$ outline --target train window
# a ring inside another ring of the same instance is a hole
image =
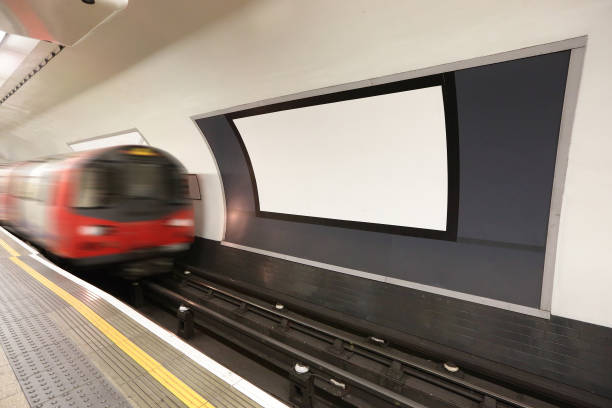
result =
[[[46,203],[51,205],[51,194],[53,190],[53,178],[51,173],[47,173],[41,178],[39,187],[38,192],[38,200]]]
[[[109,170],[99,167],[92,167],[84,168],[82,173],[75,204],[75,207],[82,208],[97,208],[110,206],[112,203],[113,194],[111,182],[111,175]]]
[[[201,195],[199,185],[198,178],[196,174],[186,174],[183,180],[183,196],[189,199],[194,200],[201,200]]]
[[[19,187],[18,177],[17,176],[13,176],[9,178],[9,194],[10,194],[15,197],[18,197]]]
[[[27,189],[26,185],[27,179],[27,177],[23,176],[18,176],[16,179],[16,193],[15,195],[20,198],[24,199],[28,196],[26,195]]]
[[[37,200],[38,198],[39,181],[39,177],[25,177],[24,187],[23,198],[31,200]]]
[[[53,184],[54,178],[54,174],[53,170],[56,165],[54,162],[55,160],[54,158],[50,158],[42,164],[36,168],[32,174],[37,178],[37,184],[36,195],[35,199],[42,202],[49,203],[49,205],[51,200],[49,196],[52,191]]]
[[[123,195],[128,198],[145,199],[153,199],[166,200],[171,198],[171,180],[166,168],[156,164],[138,163],[129,163],[124,166],[125,172],[125,179],[123,183]]]
[[[28,176],[23,176],[22,181],[21,198],[26,199],[30,199],[30,195],[32,190],[31,182],[31,178]]]
[[[8,178],[1,169],[0,172],[0,193],[7,193],[8,191]]]

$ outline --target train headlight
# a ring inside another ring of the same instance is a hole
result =
[[[193,227],[194,223],[192,219],[171,219],[167,221],[166,221],[165,225],[169,226],[178,227]]]
[[[105,235],[111,231],[112,229],[111,227],[103,226],[79,226],[77,230],[77,231],[80,235],[87,236],[100,236]]]

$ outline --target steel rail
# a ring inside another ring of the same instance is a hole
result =
[[[251,300],[218,287],[195,277],[189,277],[187,281],[197,282],[197,286],[203,286],[209,289],[266,312],[300,325],[357,346],[363,349],[381,356],[387,359],[397,361],[407,366],[417,370],[452,383],[504,403],[512,405],[519,408],[536,408],[536,406],[527,403],[490,390],[462,379],[414,362],[393,353],[385,353],[378,348],[358,338],[352,338],[331,328],[322,328],[304,320],[279,311],[271,307],[258,304]],[[443,385],[437,383],[438,387]],[[457,392],[455,389],[450,391]]]
[[[161,295],[177,300],[196,311],[207,314],[229,326],[234,328],[256,339],[262,343],[271,347],[282,350],[298,358],[302,362],[327,372],[357,387],[372,393],[392,402],[398,402],[410,408],[426,408],[425,406],[413,400],[365,379],[359,377],[345,370],[330,364],[320,359],[279,341],[211,309],[205,307],[182,295],[155,283],[146,281],[148,282],[143,282],[144,287]]]

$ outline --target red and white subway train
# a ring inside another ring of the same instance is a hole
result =
[[[119,146],[12,164],[0,168],[0,221],[18,234],[52,254],[80,267],[124,262],[142,259],[174,255],[189,248],[194,236],[194,215],[192,202],[187,198],[184,167],[173,157],[160,149],[140,146]]]

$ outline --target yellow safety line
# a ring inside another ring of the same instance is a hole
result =
[[[19,255],[20,254],[16,251],[4,241],[5,240],[0,239],[0,246],[2,246],[10,255],[14,257],[18,257]]]
[[[137,363],[146,370],[149,374],[190,408],[195,407],[215,408],[212,404],[170,372],[158,362],[111,325],[82,302],[35,270],[18,258],[19,254],[0,239],[0,245],[13,255],[10,259],[17,265],[65,301],[80,313],[108,338]]]

